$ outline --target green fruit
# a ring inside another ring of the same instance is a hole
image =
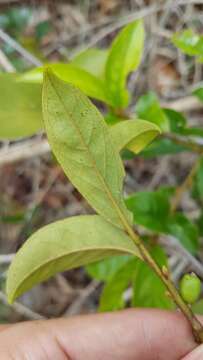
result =
[[[188,274],[184,275],[180,282],[180,292],[182,297],[187,303],[191,304],[197,301],[200,295],[201,291],[201,282],[199,278],[193,273],[192,274]]]

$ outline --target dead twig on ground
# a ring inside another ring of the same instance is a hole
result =
[[[16,312],[22,316],[30,320],[38,320],[45,319],[45,317],[35,312],[23,305],[18,302],[14,302],[12,305],[8,303],[7,298],[7,297],[1,290],[0,292],[0,302],[1,302],[5,305],[10,307]]]
[[[7,72],[15,72],[15,68],[14,67],[7,57],[1,49],[0,50],[0,65],[3,69],[4,70]]]
[[[42,64],[42,62],[29,52],[15,40],[9,35],[1,29],[0,30],[0,39],[11,46],[14,50],[15,50],[24,58],[33,65],[36,66],[41,66]]]

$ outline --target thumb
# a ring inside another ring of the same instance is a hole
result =
[[[198,347],[191,353],[182,359],[185,360],[198,360],[203,359],[203,345],[201,345]]]

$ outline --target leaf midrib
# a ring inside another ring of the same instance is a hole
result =
[[[119,217],[124,228],[124,229],[128,229],[129,227],[128,221],[117,203],[114,198],[105,180],[102,175],[98,169],[94,158],[86,143],[82,133],[81,133],[80,129],[77,125],[72,119],[72,118],[71,114],[67,110],[62,98],[61,97],[53,83],[48,73],[47,74],[48,78],[58,97],[64,108],[65,112],[70,117],[72,124],[78,133],[82,143],[84,147],[85,147],[88,154],[89,158],[92,163],[93,166],[100,181],[104,187],[106,193],[110,201],[113,205]],[[47,92],[47,88],[46,86],[46,90]]]

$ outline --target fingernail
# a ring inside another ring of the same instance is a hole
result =
[[[192,352],[181,360],[203,360],[203,345],[198,346],[193,352]]]

